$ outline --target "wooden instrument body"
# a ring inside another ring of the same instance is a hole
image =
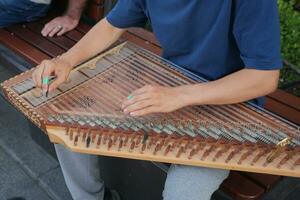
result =
[[[184,108],[168,114],[155,114],[139,118],[134,118],[124,115],[120,108],[120,103],[131,92],[147,84],[160,85],[171,87],[205,81],[205,80],[141,48],[129,43],[124,43],[100,55],[81,65],[71,72],[70,80],[51,93],[48,98],[39,95],[31,78],[32,71],[28,71],[3,83],[2,87],[6,98],[39,127],[46,132],[52,142],[63,144],[74,151],[84,153],[156,161],[189,165],[265,173],[300,177],[300,138],[299,127],[256,106],[244,103],[232,105],[216,106],[195,106]]]

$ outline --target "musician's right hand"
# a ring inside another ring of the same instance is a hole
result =
[[[41,88],[42,86],[42,82],[43,78],[49,78],[49,77],[54,75],[55,79],[49,86],[48,91],[50,92],[57,88],[58,86],[66,81],[73,67],[71,65],[67,60],[60,57],[59,57],[49,60],[45,60],[41,62],[41,64],[37,66],[32,75],[32,77],[37,87]]]

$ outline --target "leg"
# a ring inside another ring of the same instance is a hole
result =
[[[82,154],[72,152],[61,145],[55,145],[55,147],[57,154],[63,173],[67,186],[74,200],[102,200],[104,195],[104,184],[100,176],[100,170],[98,164],[98,157],[94,155]]]
[[[37,19],[40,17],[44,16],[48,10],[50,6],[47,4],[40,4],[32,2],[28,0],[21,1],[19,0],[0,0],[0,28],[2,27],[6,27],[16,23],[27,22],[29,22]]]
[[[210,200],[211,196],[214,192],[214,191],[218,189],[223,180],[227,178],[229,171],[225,170],[211,169],[209,168],[195,167],[179,165],[171,165],[170,169],[169,169],[167,177],[163,194],[164,200]]]

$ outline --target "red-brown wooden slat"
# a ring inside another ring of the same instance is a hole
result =
[[[72,40],[67,37],[63,36],[57,37],[59,36],[56,36],[52,37],[44,37],[45,39],[50,41],[60,47],[66,50],[70,49],[75,43],[76,42]],[[43,30],[43,25],[39,23],[35,22],[30,23],[26,24],[26,28],[27,27],[32,31],[38,34],[41,34],[42,28]]]
[[[64,36],[76,42],[80,40],[83,36],[84,34],[81,32],[75,29],[72,30],[64,34]],[[42,24],[42,26],[43,26],[51,20],[54,18],[52,17],[46,16],[48,17],[45,17],[38,21],[38,23]],[[80,22],[79,26],[81,24]]]
[[[154,34],[149,31],[146,30],[142,28],[129,28],[128,31],[129,32],[134,35],[142,39],[150,42],[155,45],[159,47],[161,47],[161,46],[155,37]]]
[[[18,25],[14,25],[16,26],[8,27],[7,30],[8,30],[17,36],[22,39],[39,49],[43,52],[47,54],[52,57],[55,57],[65,52],[63,49],[50,42],[44,38],[39,34],[37,34],[33,32],[25,27]]]
[[[271,98],[267,97],[266,100],[265,107],[266,109],[271,111],[284,118],[299,125],[300,125],[300,112],[297,110],[291,107],[284,104],[282,104],[282,102],[277,101]]]
[[[282,90],[278,90],[280,89],[277,90],[269,95],[268,95],[269,97],[282,103],[283,104],[285,104],[290,107],[299,111],[300,111],[300,97],[297,97],[293,95]]]
[[[82,23],[81,23],[76,27],[76,31],[77,30],[80,32],[84,34],[88,32],[92,27],[92,26]]]
[[[162,49],[154,45],[149,42],[137,37],[134,35],[128,32],[125,32],[122,36],[122,38],[133,42],[134,43],[135,43],[150,51],[151,51],[156,54],[159,55],[162,53]]]
[[[42,60],[51,58],[48,55],[42,52],[28,43],[21,39],[11,34],[7,31],[3,29],[0,29],[0,40],[1,44],[3,44],[14,51],[15,52],[20,55],[32,64],[39,64]]]
[[[251,181],[242,176],[237,172],[235,171],[231,171],[230,174],[229,178],[228,178],[222,183],[221,188],[221,189],[229,194],[236,200],[260,200],[265,191],[263,188],[257,185]]]
[[[248,173],[242,172],[241,175],[246,177],[250,179],[255,183],[256,183],[261,186],[266,190],[268,190],[272,188],[277,182],[281,180],[281,177],[279,176],[272,175],[266,174],[252,173]]]
[[[64,35],[67,37],[70,39],[71,39],[76,42],[78,42],[84,35],[84,34],[74,29],[74,30],[68,32]]]

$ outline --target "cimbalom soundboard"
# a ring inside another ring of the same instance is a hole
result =
[[[134,44],[128,42],[119,45],[80,65],[71,72],[68,81],[61,85],[47,97],[42,95],[40,89],[36,88],[31,76],[32,70],[28,71],[6,81],[1,85],[7,99],[18,109],[47,134],[52,142],[62,144],[73,151],[90,154],[156,161],[189,165],[273,174],[300,177],[300,134],[299,127],[261,108],[249,103],[243,103],[217,106],[211,105],[191,106],[183,108],[171,113],[161,113],[138,117],[132,117],[124,114],[121,109],[121,102],[133,91],[146,85],[157,85],[171,87],[189,84],[202,83],[204,79]]]

